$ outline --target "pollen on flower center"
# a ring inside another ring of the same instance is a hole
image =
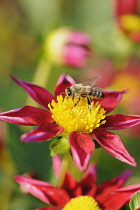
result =
[[[58,95],[60,96],[57,96],[57,101],[56,103],[53,99],[52,102],[48,106],[52,114],[52,117],[56,123],[64,128],[64,132],[66,133],[70,133],[74,131],[88,133],[92,132],[92,131],[100,126],[100,125],[105,123],[106,121],[104,120],[106,111],[103,109],[99,103],[100,102],[94,102],[94,100],[91,104],[91,110],[88,109],[87,99],[81,99],[77,104],[77,101],[79,99],[65,98],[64,99],[62,95]]]
[[[67,203],[63,209],[64,210],[78,210],[76,209],[85,210],[101,210],[101,208],[99,207],[97,202],[93,197],[89,196],[78,196],[80,197],[73,198],[68,202],[70,203]]]

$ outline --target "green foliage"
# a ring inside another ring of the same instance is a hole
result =
[[[20,139],[21,134],[23,134],[23,131],[20,130],[19,126],[14,125],[12,124],[8,124],[8,129],[7,146],[10,151],[10,153],[14,162],[17,172],[17,174],[31,173],[35,173],[39,179],[46,180],[50,181],[49,180],[50,175],[51,171],[51,161],[50,152],[48,146],[48,142],[42,142],[36,143],[38,142],[24,143],[20,142],[19,137]]]

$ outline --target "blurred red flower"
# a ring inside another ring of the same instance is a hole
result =
[[[129,38],[135,42],[139,43],[140,41],[140,17],[139,4],[139,0],[113,0],[115,12],[116,13],[116,17],[118,21],[120,27],[126,34]]]
[[[90,196],[94,198],[100,208],[104,210],[118,210],[124,205],[128,203],[134,193],[140,191],[140,184],[132,185],[126,187],[122,187],[127,180],[131,173],[131,171],[127,170],[120,175],[110,180],[101,183],[97,185],[96,183],[97,175],[96,171],[96,167],[93,163],[84,174],[79,182],[68,172],[66,173],[64,181],[61,188],[53,186],[49,183],[42,181],[37,180],[22,176],[15,176],[15,180],[21,185],[30,193],[42,201],[52,206],[48,207],[39,208],[38,210],[52,210],[63,209],[66,204],[72,199],[82,195],[86,196]],[[55,173],[57,177],[59,176],[61,165],[60,159],[56,155],[53,159],[53,164]]]

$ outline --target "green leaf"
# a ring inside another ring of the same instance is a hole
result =
[[[17,172],[15,173],[20,174],[28,173],[32,172],[36,174],[38,178],[44,180],[48,181],[50,180],[51,172],[51,159],[50,154],[49,145],[48,141],[38,142],[34,142],[24,143],[20,141],[20,137],[23,133],[27,132],[27,130],[25,131],[21,130],[21,126],[19,126],[11,124],[7,124],[8,128],[7,133],[7,147],[13,160]],[[26,128],[22,126],[22,129]]]
[[[132,197],[129,203],[129,206],[131,210],[135,210],[139,208],[140,208],[140,193],[138,192],[136,192]]]

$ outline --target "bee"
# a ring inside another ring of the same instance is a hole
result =
[[[98,79],[99,79],[99,76],[95,76],[97,77],[94,77],[90,79],[85,82],[73,85],[71,87],[67,87],[65,90],[65,93],[67,98],[72,97],[73,101],[76,97],[77,99],[77,101],[74,106],[76,106],[82,98],[86,98],[87,100],[88,108],[91,112],[91,105],[92,99],[99,98],[99,99],[104,97],[104,93],[103,93],[101,88],[97,87],[93,87]]]

